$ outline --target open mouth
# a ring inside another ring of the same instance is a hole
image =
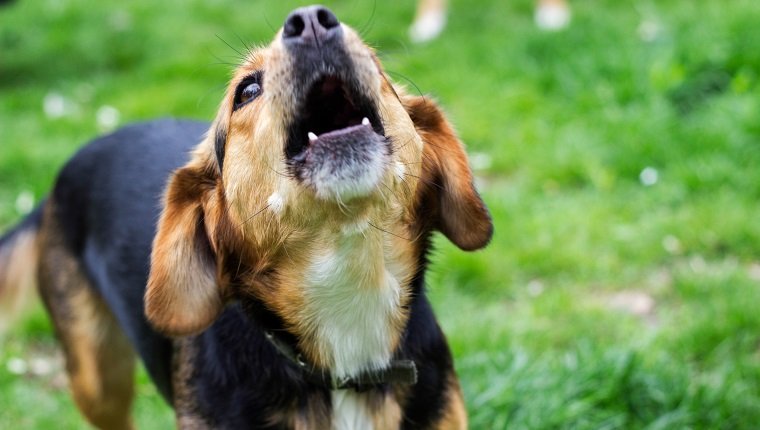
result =
[[[342,78],[332,75],[328,75],[317,80],[309,90],[300,114],[291,128],[287,145],[285,149],[288,159],[295,161],[302,161],[306,156],[308,148],[315,145],[356,141],[366,139],[377,135],[384,136],[384,131],[378,113],[372,102],[361,96],[359,91],[355,91]]]

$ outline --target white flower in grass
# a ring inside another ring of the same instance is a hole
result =
[[[124,10],[117,10],[111,14],[109,18],[110,26],[113,30],[117,31],[122,32],[126,31],[132,28],[132,24],[133,20],[131,14]]]
[[[33,193],[27,190],[23,190],[25,191],[20,192],[16,199],[15,204],[16,211],[21,215],[25,215],[32,211],[33,207],[34,209],[35,199]]]
[[[663,238],[662,243],[663,248],[670,254],[680,254],[682,250],[681,243],[678,238],[672,235],[668,235]]]
[[[117,109],[113,107],[108,105],[104,105],[99,108],[96,114],[97,123],[101,130],[106,131],[110,130],[114,128],[118,125],[120,117],[120,113]]]
[[[532,297],[536,297],[542,294],[544,290],[544,284],[539,280],[535,279],[533,280],[532,280],[528,283],[527,288],[528,294]]]
[[[52,373],[54,369],[54,365],[50,359],[41,357],[37,357],[31,359],[29,363],[29,369],[31,373],[37,376],[42,376],[47,375]]]
[[[749,276],[752,280],[760,282],[760,263],[752,263],[749,268],[748,271]]]
[[[571,13],[568,5],[560,1],[542,1],[536,9],[534,15],[534,20],[538,28],[545,31],[557,31],[566,28],[570,23],[571,17]]]
[[[689,261],[689,266],[694,273],[698,274],[702,274],[706,272],[708,268],[707,263],[703,257],[699,255],[691,257]]]
[[[480,152],[473,152],[469,154],[469,159],[470,165],[473,170],[479,171],[486,170],[490,168],[492,164],[492,159],[490,155],[486,153]]]
[[[643,20],[639,25],[637,29],[637,33],[640,39],[645,42],[653,42],[658,38],[661,33],[661,27],[656,21],[650,20]]]
[[[648,294],[644,292],[628,290],[628,291],[619,291],[608,299],[608,304],[610,308],[632,314],[638,316],[644,316],[651,315],[654,310],[656,303],[654,299]]]
[[[46,116],[51,119],[55,119],[60,118],[66,115],[67,111],[67,102],[65,98],[60,94],[55,92],[50,92],[44,97],[43,102],[43,110]]]
[[[12,357],[7,361],[6,366],[7,370],[12,374],[17,375],[21,375],[26,373],[28,369],[28,366],[25,360],[17,357]]]
[[[649,187],[654,185],[658,182],[659,176],[657,169],[650,167],[646,167],[641,171],[639,175],[639,179],[642,185]]]

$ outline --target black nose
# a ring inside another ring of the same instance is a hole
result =
[[[295,10],[289,14],[284,23],[282,36],[285,43],[314,43],[319,44],[341,33],[341,28],[340,23],[334,13],[323,6],[309,6],[301,8]]]

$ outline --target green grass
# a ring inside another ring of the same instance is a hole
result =
[[[455,354],[474,429],[590,429],[755,428],[760,422],[760,36],[760,4],[755,0],[573,1],[573,24],[562,33],[542,33],[533,28],[530,0],[453,0],[447,30],[438,40],[418,47],[407,42],[406,29],[414,12],[412,2],[327,1],[341,19],[360,29],[368,42],[379,49],[386,66],[396,80],[438,97],[477,160],[479,184],[494,217],[496,235],[488,250],[466,255],[440,238],[430,276],[430,292]],[[166,115],[212,119],[225,81],[238,55],[220,39],[241,50],[244,43],[266,43],[295,2],[170,1],[88,2],[81,0],[19,1],[0,9],[0,226],[10,226],[21,217],[15,203],[21,192],[44,197],[59,167],[82,143],[98,134],[97,111],[106,104],[119,110],[119,124]],[[7,334],[0,350],[0,428],[80,428],[84,425],[57,374],[16,376],[7,369],[12,358],[56,357],[56,348],[46,316],[38,309]],[[141,371],[135,415],[140,428],[167,428],[173,417]],[[52,119],[43,112],[43,100],[53,94],[65,99],[66,115]],[[631,296],[651,301],[640,313],[627,309]],[[645,186],[639,177],[647,167],[658,175],[655,184]]]

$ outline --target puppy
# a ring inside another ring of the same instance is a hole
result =
[[[424,292],[424,278],[432,232],[439,231],[464,251],[485,247],[493,233],[489,213],[475,190],[463,146],[440,110],[430,99],[407,95],[389,81],[376,55],[326,7],[314,6],[293,10],[270,45],[251,52],[235,72],[212,125],[172,119],[133,125],[89,143],[64,167],[49,198],[0,242],[0,289],[17,290],[36,282],[63,348],[73,397],[90,423],[102,429],[129,429],[135,356],[140,358],[162,395],[175,408],[178,428],[396,429],[405,428],[465,429],[466,416],[449,349]]]

